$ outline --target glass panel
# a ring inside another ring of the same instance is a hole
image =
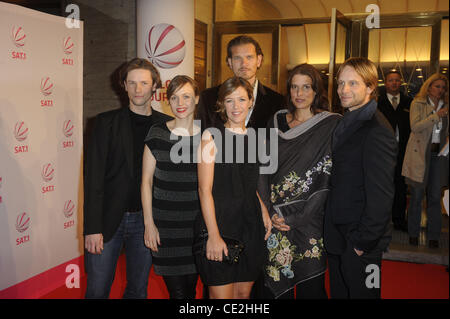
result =
[[[335,61],[336,71],[340,64],[342,64],[345,60],[346,40],[347,29],[340,23],[337,23],[336,40],[336,50]]]
[[[264,85],[269,87],[277,91],[276,85],[271,84],[272,68],[271,64],[272,60],[272,33],[259,33],[251,34],[249,33],[244,35],[246,35],[251,37],[255,39],[259,44],[261,48],[264,55],[262,66],[260,68],[257,73],[257,77]],[[233,76],[233,72],[228,66],[226,62],[227,50],[227,45],[230,40],[237,36],[243,34],[224,34],[221,39],[221,58],[220,56],[221,66],[220,74],[221,76],[220,80],[222,84],[228,78]]]
[[[446,19],[441,21],[441,34],[440,55],[440,72],[447,75],[448,78],[449,56],[449,21],[450,20]]]
[[[295,67],[297,64],[308,63],[314,65],[317,69],[321,71],[324,77],[324,84],[327,88],[327,78],[326,74],[328,71],[330,43],[330,23],[325,24],[307,24],[299,26],[285,26],[281,27],[280,49],[280,66],[278,91],[282,94],[286,94],[286,83],[288,75],[288,71]]]
[[[419,90],[421,86],[430,74],[429,64],[431,49],[431,39],[432,27],[410,27],[408,28],[399,28],[371,29],[369,32],[369,43],[368,58],[374,62],[378,67],[379,73],[379,85],[381,90],[384,89],[384,74],[392,69],[396,69],[402,74],[403,82],[402,86],[405,93],[413,97]]]

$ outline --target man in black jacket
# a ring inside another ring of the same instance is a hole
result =
[[[149,129],[153,124],[169,120],[169,116],[151,109],[151,98],[156,89],[161,87],[159,72],[151,63],[144,59],[135,58],[125,65],[121,73],[121,85],[127,91],[129,99],[129,107],[102,113],[97,116],[87,153],[85,177],[84,225],[87,283],[86,298],[108,298],[114,277],[117,261],[123,245],[126,252],[127,284],[123,298],[146,298],[148,278],[152,262],[151,251],[144,244],[144,225],[140,195],[141,174],[144,140]]]
[[[257,78],[256,73],[261,66],[263,61],[263,53],[257,41],[250,37],[241,35],[230,40],[227,46],[227,64],[233,72],[235,76],[241,77],[248,81],[254,88],[254,105],[250,110],[246,122],[246,126],[254,128],[265,128],[270,117],[277,111],[285,107],[284,97],[280,94],[263,85]],[[198,109],[197,118],[201,120],[202,130],[211,127],[218,127],[223,126],[223,122],[217,112],[216,103],[220,86],[216,86],[205,90],[201,93],[198,105]]]
[[[377,70],[373,63],[365,58],[350,58],[341,65],[337,74],[338,92],[342,105],[346,112],[342,120],[338,125],[333,136],[332,156],[333,164],[330,189],[325,216],[324,231],[324,243],[327,250],[330,279],[330,293],[332,298],[381,298],[381,265],[382,253],[387,247],[391,239],[389,226],[391,209],[394,193],[394,174],[397,152],[397,143],[392,129],[386,119],[377,109],[375,98],[377,83]]]
[[[402,80],[401,75],[399,71],[391,70],[385,76],[385,91],[379,93],[378,108],[383,114],[389,122],[395,133],[399,148],[395,173],[395,194],[392,209],[392,221],[396,230],[408,231],[405,215],[406,209],[406,199],[407,187],[405,182],[405,178],[401,174],[406,148],[411,130],[410,127],[409,112],[412,99],[400,91]]]

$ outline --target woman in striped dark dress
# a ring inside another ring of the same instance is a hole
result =
[[[194,222],[200,211],[198,196],[197,168],[195,159],[197,148],[200,142],[200,127],[193,125],[193,117],[199,97],[199,91],[196,82],[187,76],[181,75],[173,78],[167,89],[167,95],[175,119],[162,124],[155,125],[151,128],[145,141],[146,145],[144,150],[141,192],[144,216],[145,230],[144,240],[146,246],[152,250],[155,274],[162,275],[171,299],[178,299],[195,298],[195,291],[198,276],[192,251]]]

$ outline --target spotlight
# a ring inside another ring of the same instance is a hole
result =
[[[419,78],[423,78],[423,76],[421,75],[416,76]]]
[[[417,71],[419,72],[423,70],[420,68],[416,68],[416,72]]]

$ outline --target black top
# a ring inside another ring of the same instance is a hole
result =
[[[248,156],[249,145],[255,145],[256,141],[251,141],[248,135],[235,134],[227,129],[221,128],[223,140],[233,140],[233,162],[227,162],[225,155],[231,153],[225,142],[220,145],[218,137],[214,137],[214,142],[220,151],[216,154],[214,172],[212,194],[214,201],[215,215],[219,231],[222,236],[238,240],[244,244],[244,249],[237,264],[230,264],[223,262],[208,261],[205,256],[196,255],[197,268],[205,285],[222,285],[234,282],[254,281],[258,278],[265,260],[265,252],[264,229],[260,204],[256,194],[257,183],[259,172],[259,165]],[[206,228],[201,214],[196,222],[195,232],[197,236]],[[240,163],[235,162],[241,152],[244,152],[244,161]],[[235,147],[241,143],[236,140],[244,141],[242,149]]]
[[[152,124],[152,116],[141,115],[133,112],[129,110],[133,134],[134,156],[134,174],[135,182],[132,188],[130,188],[129,196],[128,200],[127,211],[131,212],[142,211],[142,206],[140,192],[140,188],[142,176],[142,165],[144,146],[144,140]]]
[[[200,204],[198,198],[198,190],[196,152],[201,139],[200,133],[194,136],[179,136],[172,134],[165,123],[153,125],[146,139],[146,144],[157,161],[153,179],[152,206],[153,219],[159,232],[161,244],[158,248],[158,252],[152,252],[154,269],[156,274],[165,276],[193,274],[197,272],[192,251],[194,222],[200,211]],[[175,153],[180,157],[175,158],[170,154],[173,149],[179,150]]]

